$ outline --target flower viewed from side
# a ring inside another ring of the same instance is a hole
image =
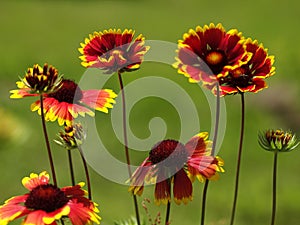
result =
[[[37,64],[35,64],[32,68],[28,68],[27,73],[26,73],[24,78],[23,78],[19,81],[16,82],[17,86],[20,89],[10,91],[11,95],[10,98],[20,98],[28,96],[37,96],[41,94],[48,93],[50,93],[56,91],[60,88],[61,84],[61,77],[58,73],[58,71],[55,67],[44,64],[43,68],[41,67]]]
[[[49,175],[45,172],[43,172],[38,175],[33,173],[28,177],[23,178],[22,183],[30,192],[20,196],[16,196],[9,199],[0,207],[0,217],[1,225],[5,225],[14,220],[25,216],[23,224],[26,225],[38,224],[36,225],[47,225],[45,224],[57,225],[57,221],[68,217],[73,225],[80,225],[89,224],[92,222],[99,224],[101,219],[98,215],[99,210],[97,209],[97,205],[85,197],[86,192],[82,189],[83,183],[81,183],[75,186],[70,186],[59,188],[49,183]]]
[[[267,87],[265,79],[275,74],[275,67],[273,67],[274,60],[274,56],[269,56],[266,49],[260,44],[255,40],[254,41],[248,38],[245,43],[246,48],[247,52],[251,53],[250,60],[246,59],[247,63],[242,65],[238,68],[232,69],[226,74],[218,77],[218,81],[220,85],[221,95],[233,94],[247,92],[251,92],[256,93],[261,90]]]
[[[98,90],[81,90],[80,88],[74,81],[66,79],[62,79],[61,83],[61,87],[56,91],[48,94],[44,94],[43,104],[44,108],[45,118],[48,121],[55,121],[57,120],[60,126],[65,124],[69,125],[78,115],[83,116],[87,114],[94,117],[94,112],[91,110],[93,109],[107,113],[109,108],[112,108],[115,102],[114,98],[117,96],[113,91],[108,89]],[[37,111],[41,115],[41,108],[40,99],[31,105],[31,111]],[[19,98],[29,96],[20,94]],[[15,93],[10,97],[16,97]]]
[[[218,179],[218,172],[224,172],[222,167],[224,164],[223,160],[219,157],[211,156],[211,141],[207,140],[208,136],[208,132],[202,132],[195,136],[185,145],[177,141],[168,139],[157,143],[150,151],[149,155],[131,177],[129,190],[134,194],[141,195],[145,184],[155,184],[155,200],[156,204],[166,204],[171,201],[171,185],[173,185],[173,189],[174,201],[178,204],[182,203],[187,204],[189,200],[192,200],[192,183],[196,177],[202,182],[207,179],[214,180]]]
[[[69,125],[65,124],[64,129],[64,131],[60,131],[58,135],[58,140],[54,140],[56,143],[60,145],[69,150],[72,149],[76,148],[82,144],[86,137],[86,134],[81,123],[75,123]]]
[[[289,131],[287,132],[280,129],[275,130],[269,129],[264,132],[260,132],[259,137],[259,143],[262,148],[268,151],[273,151],[286,152],[291,151],[294,149],[298,146],[300,142],[297,140],[296,135]]]
[[[98,68],[104,70],[108,75],[117,71],[123,72],[125,71],[129,72],[138,69],[143,60],[145,53],[149,50],[149,46],[145,46],[145,39],[141,34],[133,40],[134,36],[134,31],[126,29],[123,32],[119,29],[109,29],[102,32],[95,32],[85,39],[84,43],[81,43],[81,48],[78,49],[81,54],[80,58],[84,67],[89,67]]]
[[[221,24],[214,25],[212,22],[209,26],[205,25],[204,27],[197,26],[195,30],[191,29],[183,35],[183,40],[179,40],[176,61],[173,66],[178,69],[178,72],[188,77],[190,82],[197,82],[202,81],[204,85],[205,83],[215,87],[217,81],[217,77],[225,77],[228,73],[228,71],[233,70],[240,67],[241,65],[246,64],[249,59],[250,55],[246,50],[244,44],[244,38],[241,33],[234,29],[232,29],[227,32]]]

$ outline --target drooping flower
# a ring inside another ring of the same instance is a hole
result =
[[[259,143],[262,148],[268,151],[273,151],[286,152],[291,151],[296,148],[299,144],[300,142],[297,140],[296,135],[289,131],[285,131],[281,129],[273,130],[274,129],[270,129],[263,132],[262,131],[259,135]]]
[[[112,108],[115,101],[114,99],[117,95],[111,90],[107,89],[99,90],[81,90],[80,88],[74,81],[66,79],[62,79],[60,88],[54,92],[48,94],[44,94],[43,104],[46,121],[56,121],[56,119],[61,127],[64,123],[69,124],[79,115],[84,117],[86,113],[87,114],[94,117],[94,112],[90,109],[93,109],[107,113],[108,112],[108,108]],[[41,112],[40,106],[41,108],[40,99],[31,105],[31,111],[38,111],[39,115]],[[29,96],[27,95],[23,95],[24,92],[19,92],[18,98]],[[17,94],[12,90],[14,98]]]
[[[254,41],[248,38],[245,43],[246,48],[247,52],[251,53],[250,60],[246,63],[237,68],[229,70],[230,71],[226,74],[218,77],[218,81],[220,85],[221,95],[233,94],[245,92],[251,92],[256,93],[261,90],[267,87],[265,79],[275,74],[275,67],[273,67],[274,60],[274,56],[269,56],[266,49],[260,44],[255,40]]]
[[[59,75],[58,71],[55,67],[51,66],[48,67],[48,64],[44,64],[43,68],[41,67],[37,64],[35,64],[32,68],[28,68],[27,73],[26,73],[24,78],[21,78],[21,80],[16,82],[17,86],[20,89],[10,91],[11,95],[10,98],[22,98],[28,96],[37,96],[41,94],[50,93],[56,91],[60,88],[61,84],[61,75]]]
[[[22,183],[30,192],[20,196],[16,196],[9,199],[0,207],[0,217],[1,225],[5,225],[14,220],[19,218],[24,217],[23,225],[30,225],[34,224],[39,225],[47,225],[45,224],[57,225],[57,221],[61,219],[69,218],[73,225],[84,225],[93,222],[100,224],[100,218],[97,213],[99,212],[96,204],[85,197],[86,192],[82,189],[83,183],[81,183],[75,186],[69,186],[61,188],[58,187],[49,183],[49,176],[47,172],[43,172],[38,175],[33,173],[28,177],[23,178]]]
[[[185,145],[175,140],[165,140],[158,143],[153,147],[148,156],[131,177],[129,190],[134,194],[141,195],[145,184],[155,184],[155,202],[158,204],[162,203],[167,204],[171,199],[171,187],[173,183],[173,191],[174,199],[177,204],[183,203],[187,204],[189,200],[192,200],[192,181],[194,181],[196,177],[202,182],[207,179],[218,179],[218,172],[222,172],[224,171],[222,167],[224,163],[220,157],[215,157],[210,155],[211,151],[211,142],[207,140],[208,136],[206,131],[195,136]]]
[[[177,53],[176,62],[173,66],[178,69],[178,72],[188,77],[190,82],[197,82],[201,81],[206,85],[216,86],[217,77],[225,77],[229,70],[233,70],[248,62],[251,54],[246,51],[244,44],[245,40],[241,33],[234,29],[227,31],[227,32],[221,24],[214,25],[212,22],[209,26],[205,25],[204,27],[197,26],[195,30],[191,29],[183,35],[183,40],[179,40]]]
[[[80,124],[82,123],[75,123],[69,125],[65,124],[64,129],[64,131],[60,131],[58,135],[58,140],[54,140],[56,143],[60,145],[69,150],[72,149],[76,148],[82,144],[86,137],[86,134],[82,125]]]
[[[134,31],[125,29],[123,32],[119,29],[109,29],[102,32],[95,32],[89,35],[89,38],[86,38],[84,43],[81,43],[81,48],[78,49],[81,54],[80,58],[84,67],[90,67],[102,69],[105,73],[110,74],[118,71],[122,72],[125,71],[129,72],[134,70],[139,69],[141,63],[145,54],[149,50],[149,46],[145,46],[145,38],[141,34],[133,40],[134,35]]]

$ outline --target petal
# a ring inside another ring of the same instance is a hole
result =
[[[193,189],[191,181],[188,177],[186,173],[183,169],[180,169],[174,176],[174,188],[173,186],[174,199],[176,203],[176,204],[180,204],[182,202],[185,204],[192,200],[192,193]]]
[[[81,99],[82,103],[93,109],[104,112],[108,113],[108,108],[112,108],[115,102],[114,98],[118,97],[117,96],[112,90],[106,89],[104,90],[91,90],[83,91],[83,98]]]
[[[7,200],[4,205],[0,206],[0,223],[1,225],[5,225],[11,221],[12,221],[29,213],[30,212],[26,207],[22,205],[26,200],[28,197],[28,195],[21,195],[23,196],[19,196],[13,197]]]
[[[22,180],[22,182],[23,186],[29,190],[31,190],[38,186],[48,184],[49,182],[49,175],[45,170],[43,173],[42,171],[39,175],[34,173],[31,173],[29,177],[24,177]]]
[[[90,207],[86,207],[82,204],[75,201],[71,201],[67,204],[70,208],[70,212],[68,216],[70,220],[73,225],[85,225],[91,223],[89,222],[94,222],[98,224],[100,224],[100,221],[101,219],[99,215],[97,215],[98,209],[97,210],[94,206]]]
[[[128,190],[134,194],[141,195],[143,191],[144,187],[144,184],[147,179],[147,177],[149,173],[153,168],[152,164],[149,160],[149,158],[146,158],[143,162],[135,171],[132,175],[130,179],[130,186]]]
[[[188,152],[191,157],[195,156],[210,155],[210,151],[209,146],[210,148],[211,142],[206,140],[208,139],[208,132],[202,132],[192,137],[185,145],[186,148]]]
[[[167,179],[160,182],[156,183],[155,188],[155,203],[158,205],[162,204],[160,203],[166,204],[170,201],[171,197],[170,196],[170,192],[171,186],[170,181],[171,180]]]
[[[65,205],[65,206],[54,211],[49,213],[45,212],[42,219],[43,223],[48,224],[53,224],[56,220],[60,220],[63,216],[68,216],[70,212],[70,208],[69,205]]]

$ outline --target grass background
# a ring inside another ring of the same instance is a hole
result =
[[[24,194],[24,189],[21,184],[21,178],[31,173],[49,169],[38,115],[28,110],[33,99],[9,100],[9,90],[14,89],[18,76],[23,76],[25,69],[36,63],[42,64],[46,62],[55,66],[67,77],[79,81],[85,70],[80,64],[77,48],[87,34],[109,28],[132,28],[141,33],[149,40],[160,40],[176,43],[188,29],[214,22],[221,22],[227,29],[236,28],[244,34],[263,43],[275,57],[276,75],[268,80],[269,88],[257,94],[246,94],[246,124],[244,148],[236,221],[237,225],[261,225],[269,223],[271,206],[271,176],[272,154],[262,151],[257,143],[257,131],[268,128],[288,128],[300,133],[299,100],[300,49],[299,40],[299,4],[295,1],[258,1],[201,1],[193,0],[179,1],[173,0],[155,1],[73,1],[1,1],[0,6],[1,47],[0,64],[0,117],[0,169],[1,173],[0,186],[0,198],[1,202],[14,195]],[[208,197],[207,216],[207,224],[214,225],[228,224],[233,196],[234,175],[237,151],[240,120],[240,100],[238,96],[229,96],[225,98],[227,109],[227,129],[220,153],[224,159],[226,172],[219,181],[211,184]],[[281,154],[279,158],[278,187],[278,203],[277,224],[299,224],[300,219],[299,192],[300,178],[298,174],[300,151],[296,150],[287,154]],[[127,187],[111,182],[95,172],[91,171],[95,201],[99,203],[102,217],[102,224],[113,224],[114,220],[125,219],[133,215],[132,199],[127,192]],[[180,130],[177,113],[171,105],[159,99],[146,99],[133,108],[130,118],[131,128],[138,137],[145,138],[149,135],[148,122],[154,116],[162,117],[166,121],[168,128],[167,137],[174,138],[178,137]],[[142,76],[161,76],[174,81],[182,86],[196,103],[203,130],[210,130],[210,112],[203,96],[199,94],[199,89],[187,83],[187,79],[168,66],[155,63],[147,63],[138,71],[125,78],[126,85]],[[194,200],[186,206],[178,206],[174,204],[171,212],[172,224],[198,224],[200,207],[202,184],[194,183]],[[122,146],[112,132],[109,116],[98,112],[96,116],[100,135],[104,138],[106,147],[116,157],[123,161]],[[69,185],[69,180],[65,152],[53,144],[54,154],[60,185]],[[133,162],[138,165],[146,156],[146,152],[133,152]],[[84,180],[79,158],[75,156],[77,180]],[[48,125],[50,138],[54,139],[59,129],[56,122]],[[118,91],[117,81],[114,75],[105,86]],[[149,205],[150,210],[154,214],[159,210],[164,217],[165,208],[161,206]],[[153,187],[148,187],[143,197],[153,198]]]

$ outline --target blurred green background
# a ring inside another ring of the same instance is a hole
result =
[[[205,1],[189,0],[181,1],[171,0],[161,1],[157,0],[149,1],[127,0],[117,1],[1,1],[0,6],[1,49],[0,60],[0,118],[0,158],[1,162],[0,197],[1,202],[12,196],[25,193],[20,180],[30,173],[49,169],[40,121],[37,114],[30,112],[30,105],[34,99],[13,100],[9,99],[9,90],[14,89],[19,76],[23,76],[26,69],[36,63],[43,64],[47,62],[53,65],[67,77],[79,81],[86,69],[81,66],[77,49],[79,45],[90,32],[113,28],[134,28],[137,34],[141,33],[149,40],[161,40],[176,43],[189,28],[194,28],[198,25],[202,26],[211,22],[223,24],[226,29],[236,28],[246,36],[256,39],[269,49],[269,54],[275,55],[276,75],[268,79],[269,88],[257,94],[246,94],[246,125],[239,196],[236,217],[236,225],[259,225],[268,224],[270,219],[271,201],[272,154],[261,150],[257,143],[257,131],[269,128],[279,128],[290,129],[299,134],[300,129],[299,104],[300,61],[299,28],[300,15],[298,1],[261,1],[257,0],[249,1]],[[228,225],[231,210],[240,121],[240,96],[229,96],[225,98],[227,109],[227,124],[225,137],[219,154],[224,158],[226,172],[219,181],[211,183],[208,196],[206,225]],[[299,224],[300,218],[299,167],[300,149],[280,155],[278,169],[278,203],[277,224]],[[110,224],[114,221],[129,218],[133,213],[132,199],[125,186],[113,183],[91,170],[94,200],[99,203],[103,225]],[[160,99],[153,98],[142,101],[133,109],[130,118],[131,128],[138,137],[145,138],[149,135],[148,122],[154,116],[162,117],[168,125],[167,138],[176,138],[180,133],[179,117],[173,107]],[[145,63],[140,70],[123,77],[126,85],[142,76],[160,76],[173,80],[185,89],[197,105],[202,130],[210,130],[210,113],[206,100],[196,85],[188,84],[187,80],[168,65],[162,65],[158,63]],[[171,210],[172,224],[199,224],[200,203],[203,184],[194,183],[194,200],[187,205],[173,206]],[[122,146],[112,132],[109,116],[98,112],[96,117],[100,134],[103,138],[107,149],[120,160],[125,160]],[[66,154],[59,146],[52,145],[60,185],[69,185],[69,178]],[[76,164],[76,176],[78,181],[84,180],[80,158],[74,153],[74,160]],[[147,152],[132,152],[133,162],[137,165],[147,156]],[[56,123],[48,123],[49,135],[53,140],[60,129]],[[105,87],[118,91],[117,78],[113,75]],[[153,205],[148,206],[153,215],[160,211],[164,219],[165,207]],[[145,197],[153,199],[154,187],[147,187],[139,202]],[[140,204],[140,211],[145,219],[145,214]]]

